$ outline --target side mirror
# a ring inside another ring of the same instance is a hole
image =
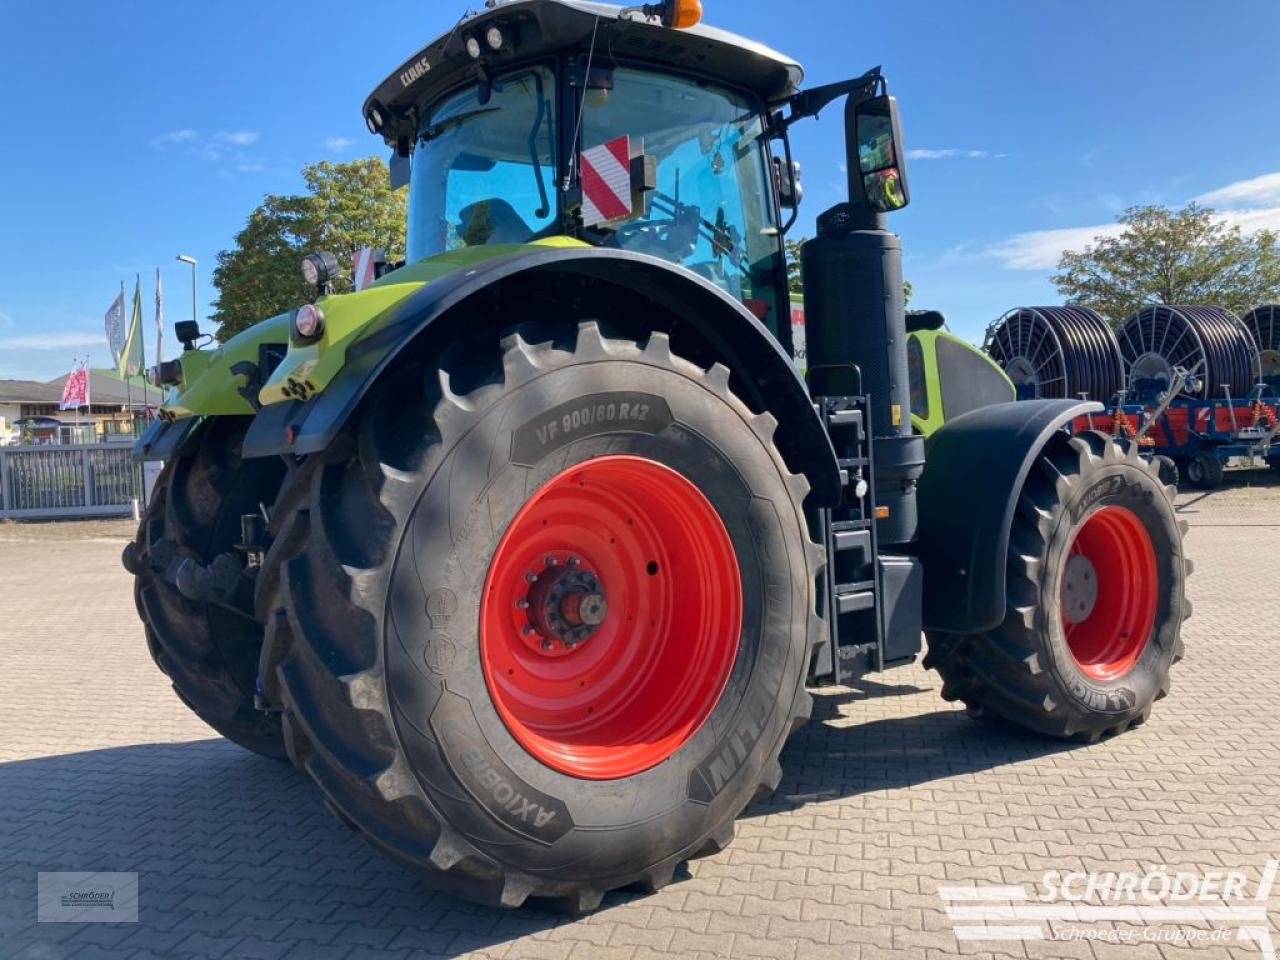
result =
[[[787,162],[783,157],[772,157],[778,193],[779,206],[785,210],[793,210],[797,208],[803,198],[803,189],[800,178],[801,170],[799,161],[791,161],[789,170]]]
[[[400,154],[399,150],[395,150],[388,161],[391,189],[396,190],[410,183],[411,163],[409,156]]]
[[[910,201],[906,175],[905,157],[902,150],[902,136],[896,98],[887,94],[855,102],[852,128],[856,157],[849,156],[851,200],[863,199],[870,209],[878,213],[892,212],[906,207]]]

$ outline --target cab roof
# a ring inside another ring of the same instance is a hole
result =
[[[365,102],[363,112],[370,129],[391,144],[414,138],[417,110],[456,85],[515,64],[568,49],[589,47],[594,33],[597,55],[636,60],[702,74],[750,90],[772,104],[797,93],[804,72],[797,62],[761,44],[703,24],[684,30],[669,29],[634,9],[583,0],[489,0],[484,11],[461,19],[452,30],[413,55],[375,89]],[[493,52],[485,42],[487,30],[496,25],[505,39],[501,49]],[[467,54],[467,40],[475,37],[483,51],[478,61]]]

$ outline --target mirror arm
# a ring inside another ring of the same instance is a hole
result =
[[[881,67],[877,66],[856,78],[817,87],[797,93],[786,101],[791,110],[788,115],[777,120],[771,133],[784,132],[795,123],[803,119],[816,116],[834,101],[844,96],[857,93],[861,99],[887,91],[887,84],[881,72]]]

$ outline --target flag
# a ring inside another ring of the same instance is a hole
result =
[[[118,371],[121,377],[132,377],[141,373],[145,362],[140,291],[140,279],[138,279],[135,288],[135,293],[133,298],[132,313],[125,342],[119,358]]]
[[[114,366],[118,366],[125,343],[124,300],[124,290],[122,282],[120,292],[109,308],[105,316],[105,331]]]
[[[156,334],[156,363],[158,367],[163,361],[163,301],[161,275],[158,266],[156,272],[156,295],[155,312]]]
[[[88,406],[89,376],[87,365],[81,364],[69,374],[65,382],[61,400],[59,410],[79,409],[81,407]]]

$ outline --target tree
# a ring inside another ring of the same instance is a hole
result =
[[[1280,292],[1280,252],[1275,231],[1261,230],[1246,236],[1238,226],[1227,226],[1212,210],[1193,203],[1176,212],[1157,205],[1128,208],[1118,219],[1121,229],[1116,235],[1096,237],[1083,251],[1063,253],[1052,280],[1058,291],[1072,304],[1089,307],[1118,325],[1148,304],[1204,304],[1224,307],[1240,315],[1259,303],[1273,301]]]
[[[236,235],[234,249],[220,251],[212,282],[219,293],[212,318],[220,325],[216,335],[223,341],[261,320],[290,309],[315,296],[301,278],[300,261],[308,253],[323,249],[336,255],[348,282],[352,256],[365,245],[385,250],[392,261],[403,258],[406,216],[404,191],[391,191],[386,164],[375,157],[344,163],[324,162],[307,166],[302,173],[308,192],[293,196],[268,195],[249,216],[245,227]]]
[[[807,238],[802,237],[798,240],[784,240],[789,291],[793,293],[803,293],[803,282],[801,272],[801,249]]]

